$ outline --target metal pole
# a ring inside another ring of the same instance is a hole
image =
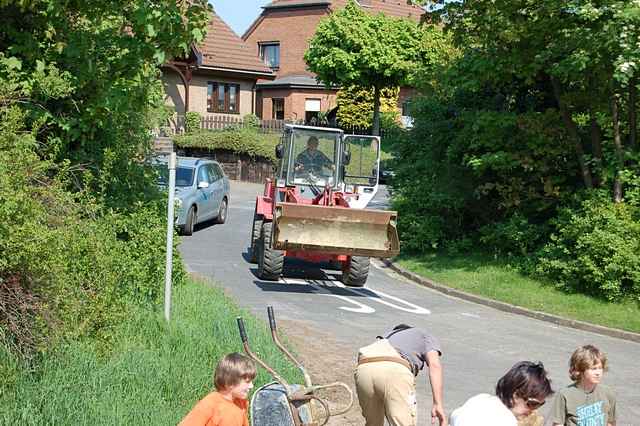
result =
[[[168,165],[169,177],[168,200],[167,227],[166,250],[165,284],[164,311],[166,321],[170,322],[171,300],[172,274],[173,235],[174,231],[174,203],[175,183],[176,155],[174,151],[170,155]]]

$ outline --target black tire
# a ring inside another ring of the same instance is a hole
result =
[[[195,206],[191,206],[188,211],[184,227],[183,228],[183,235],[190,236],[192,235],[197,218],[196,213]]]
[[[370,261],[369,257],[352,256],[343,269],[342,280],[345,285],[353,287],[363,287],[365,284],[369,273]]]
[[[223,224],[226,222],[228,213],[228,201],[226,197],[225,196],[221,202],[221,204],[219,210],[218,215],[215,220],[216,225],[217,224]]]
[[[250,263],[257,263],[258,261],[259,249],[258,244],[259,244],[262,227],[263,221],[263,216],[256,213],[254,213],[250,244],[249,252],[250,256]]]
[[[263,280],[272,281],[277,281],[280,277],[282,273],[284,264],[284,254],[282,251],[273,249],[271,246],[272,222],[263,222],[261,232],[260,241],[258,241],[258,246],[260,250],[258,257],[258,277]]]

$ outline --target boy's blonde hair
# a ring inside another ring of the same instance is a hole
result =
[[[251,359],[239,353],[235,352],[227,355],[217,364],[214,375],[214,383],[216,390],[223,391],[238,384],[243,380],[252,381],[257,374],[255,365]]]
[[[572,380],[576,382],[580,381],[583,373],[588,369],[599,363],[601,363],[603,370],[607,371],[607,358],[604,352],[601,351],[596,347],[592,345],[584,345],[574,351],[571,357],[569,365],[569,373]]]

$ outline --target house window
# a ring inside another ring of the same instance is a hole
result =
[[[235,114],[239,113],[240,95],[240,88],[238,84],[208,82],[207,93],[207,111],[209,112],[228,113]]]
[[[260,53],[260,57],[264,62],[268,66],[273,69],[279,69],[280,49],[280,43],[260,43],[259,46]]]
[[[272,118],[275,119],[280,120],[284,120],[284,99],[282,98],[272,98]]]
[[[321,99],[306,98],[305,103],[305,123],[315,125],[319,123],[317,123],[319,113],[321,110]]]

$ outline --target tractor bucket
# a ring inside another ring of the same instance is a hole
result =
[[[397,212],[362,209],[356,209],[292,203],[278,203],[275,207],[273,248],[280,250],[306,250],[338,255],[377,257],[393,257],[399,253],[399,241],[396,225]]]

